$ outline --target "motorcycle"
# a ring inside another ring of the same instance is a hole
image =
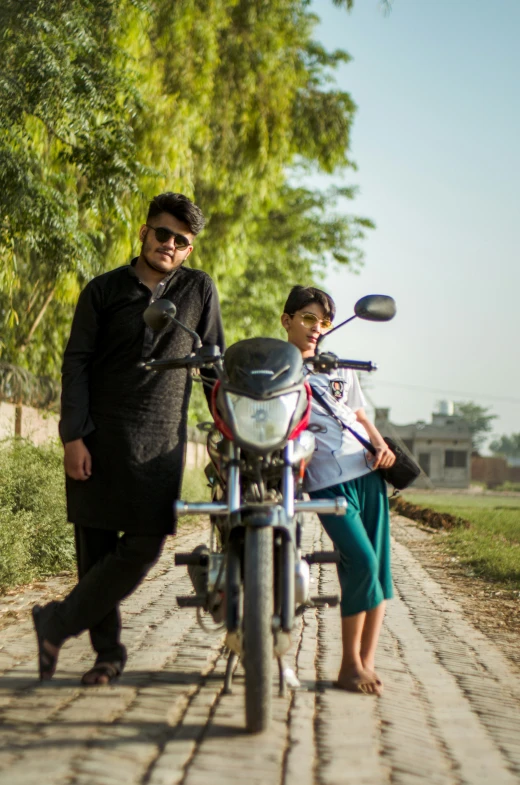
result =
[[[286,692],[286,674],[281,657],[289,650],[295,618],[308,608],[339,603],[338,596],[310,596],[310,564],[338,562],[336,551],[301,554],[304,513],[344,514],[347,502],[342,498],[307,501],[303,497],[303,475],[316,447],[313,429],[310,425],[311,391],[300,351],[290,343],[272,338],[255,338],[238,341],[221,355],[217,346],[202,346],[199,336],[175,319],[176,308],[169,300],[158,299],[147,308],[143,317],[150,328],[161,331],[171,320],[194,337],[194,351],[186,357],[143,363],[148,370],[190,369],[199,371],[204,382],[204,369],[213,369],[214,381],[210,400],[214,423],[205,424],[210,463],[206,470],[213,501],[196,503],[176,502],[175,515],[209,514],[211,523],[210,548],[200,547],[191,553],[175,553],[175,564],[188,566],[197,594],[176,597],[180,606],[211,613],[226,631],[226,645],[229,651],[223,692],[230,693],[234,670],[240,657],[245,671],[245,725],[251,734],[267,729],[271,719],[273,658],[278,659],[280,695]],[[374,321],[387,321],[396,313],[393,299],[382,295],[369,295],[356,302],[354,315],[334,329],[356,318]],[[304,361],[320,373],[342,368],[366,371],[376,370],[374,363],[339,359],[335,354],[321,352]]]

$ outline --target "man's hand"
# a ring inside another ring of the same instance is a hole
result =
[[[373,460],[373,469],[386,469],[391,467],[395,462],[396,458],[394,454],[384,442],[379,446],[374,445],[376,448],[376,452],[370,460]]]
[[[66,474],[73,479],[83,481],[87,480],[91,476],[92,470],[92,462],[90,453],[81,438],[67,443],[64,446],[64,464]]]

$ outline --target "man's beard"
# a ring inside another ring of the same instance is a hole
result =
[[[142,257],[149,268],[150,268],[156,272],[163,273],[161,274],[167,275],[172,272],[176,269],[181,266],[184,260],[181,260],[180,264],[177,265],[169,270],[165,270],[155,266],[147,257],[143,252]]]

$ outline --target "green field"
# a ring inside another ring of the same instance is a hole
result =
[[[460,562],[468,568],[470,573],[487,580],[500,583],[503,587],[512,590],[520,590],[520,497],[491,496],[459,494],[425,493],[409,491],[403,494],[406,500],[415,504],[462,517],[471,522],[470,529],[456,529],[447,533],[446,540],[449,549],[460,558]]]

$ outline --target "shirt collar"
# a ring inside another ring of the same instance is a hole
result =
[[[134,257],[131,261],[127,269],[130,276],[138,280],[140,280],[135,269],[139,257]],[[160,283],[164,283],[164,292],[167,288],[173,278],[180,268],[180,266],[166,276]]]

